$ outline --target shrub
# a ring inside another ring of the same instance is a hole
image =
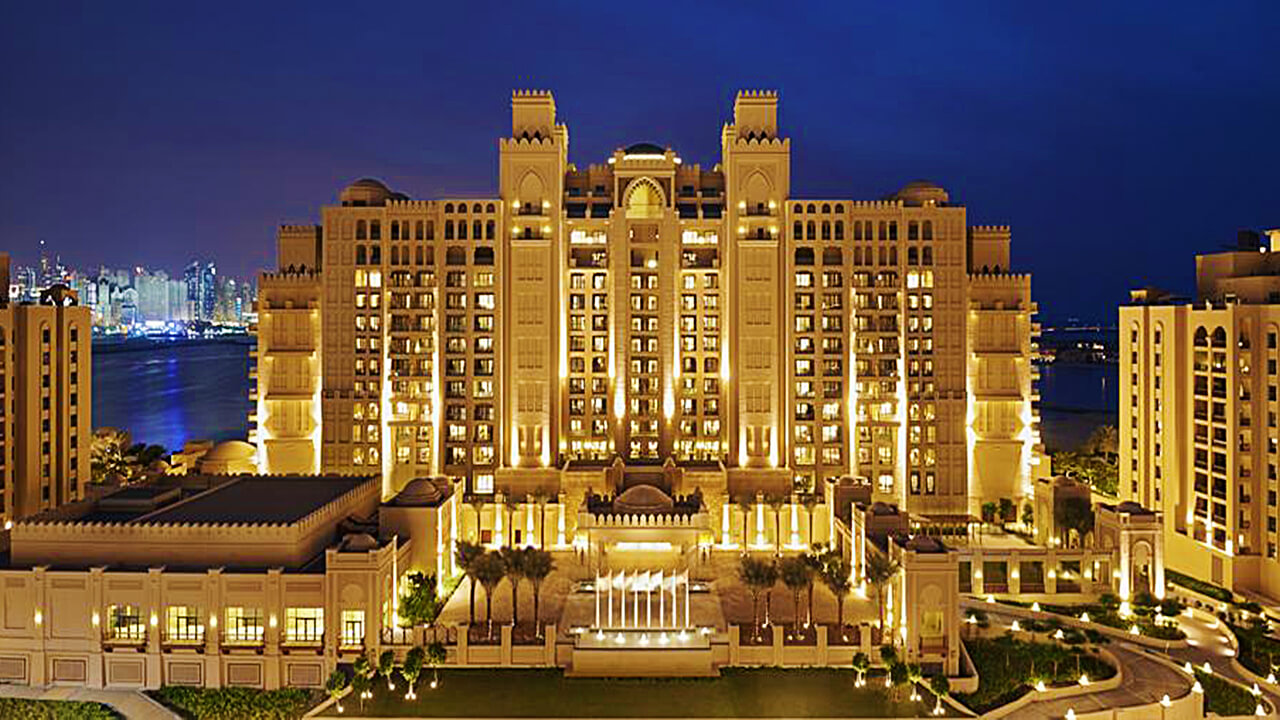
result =
[[[50,701],[0,697],[0,718],[21,718],[33,720],[116,720],[122,717],[109,707],[98,703],[71,701]]]
[[[1196,670],[1195,677],[1200,682],[1205,693],[1205,712],[1226,716],[1248,716],[1254,713],[1258,701],[1250,692],[1213,675]]]
[[[315,704],[316,699],[309,690],[291,688],[268,691],[246,688],[225,688],[211,689],[181,686],[165,686],[150,693],[155,699],[186,717],[196,720],[290,720],[300,717]]]
[[[1096,656],[1054,643],[1027,642],[1006,636],[993,639],[978,639],[964,642],[979,677],[979,686],[976,692],[956,697],[976,713],[983,713],[1017,699],[1031,688],[1036,679],[1042,679],[1049,685],[1075,682],[1083,672],[1093,679],[1103,679],[1114,675],[1116,670]]]
[[[1229,603],[1233,601],[1233,595],[1231,591],[1216,585],[1202,581],[1175,571],[1166,569],[1165,575],[1167,581],[1198,593],[1220,601]]]

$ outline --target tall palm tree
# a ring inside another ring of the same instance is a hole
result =
[[[896,575],[900,569],[900,565],[886,555],[875,552],[871,552],[867,555],[865,572],[867,581],[871,583],[875,589],[876,593],[882,644],[886,642],[886,638],[884,634],[885,624],[883,598],[883,589]]]
[[[782,540],[780,530],[780,517],[781,511],[785,505],[786,499],[783,495],[773,495],[765,497],[766,502],[774,513],[775,521],[775,553],[780,555],[782,548]]]
[[[505,509],[507,516],[507,520],[504,527],[506,536],[504,545],[508,547],[516,547],[515,539],[514,516],[519,508],[519,502],[513,497],[509,495],[503,499],[503,509]]]
[[[822,553],[817,552],[807,551],[799,556],[811,568],[811,579],[807,588],[806,627],[812,624],[813,620],[813,596],[815,583],[813,581],[814,578],[821,579],[826,563],[826,559]]]
[[[479,495],[472,495],[468,501],[475,514],[475,533],[473,539],[478,544],[481,539],[483,515],[484,510],[489,501],[486,497]]]
[[[843,618],[843,606],[847,595],[852,588],[850,563],[841,556],[837,556],[833,558],[827,558],[819,577],[822,582],[834,595],[837,603],[838,613],[838,631],[843,632],[844,625]]]
[[[748,547],[749,531],[749,521],[750,515],[753,505],[752,501],[748,498],[744,496],[738,499],[736,503],[741,510],[743,515],[742,532],[743,539],[742,546],[744,550]]]
[[[791,591],[793,599],[793,622],[797,634],[800,628],[800,597],[802,592],[813,583],[813,572],[811,567],[805,559],[797,556],[783,558],[778,564],[779,575],[784,585]]]
[[[807,521],[808,545],[812,547],[814,545],[813,528],[814,513],[819,503],[818,495],[815,493],[807,493],[802,498],[802,503],[806,511]]]
[[[538,508],[538,515],[537,522],[539,530],[539,541],[538,548],[546,548],[545,533],[545,510],[551,496],[545,491],[539,490],[532,494],[533,501]]]
[[[477,577],[475,573],[476,563],[486,552],[480,544],[460,540],[455,547],[455,561],[459,568],[465,573],[469,580],[469,613],[470,625],[475,625],[475,612],[474,593]]]
[[[506,567],[501,556],[496,552],[488,551],[478,558],[473,569],[476,578],[484,588],[486,598],[486,619],[488,626],[488,636],[492,638],[492,620],[491,605],[493,594],[497,586],[506,575]]]
[[[758,639],[760,626],[758,611],[759,594],[768,592],[776,584],[778,577],[777,565],[771,560],[760,559],[744,554],[741,559],[738,570],[739,578],[749,591],[752,599],[753,637]]]
[[[526,561],[527,553],[526,549],[513,547],[502,547],[499,551],[506,575],[511,584],[512,606],[512,627],[518,627],[518,591],[521,580],[526,576]]]
[[[525,551],[524,566],[524,576],[528,578],[533,587],[534,597],[534,623],[537,637],[541,639],[543,630],[540,620],[539,604],[540,600],[540,590],[543,582],[555,570],[555,564],[551,552],[542,549],[530,548]]]

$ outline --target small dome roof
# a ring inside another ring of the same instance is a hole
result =
[[[340,201],[345,205],[379,206],[384,205],[387,200],[393,196],[392,191],[383,183],[377,179],[365,177],[355,181],[344,189],[340,196]]]
[[[232,461],[243,460],[253,457],[256,453],[256,448],[247,442],[238,440],[221,442],[206,453],[201,459],[207,461]]]
[[[377,540],[367,533],[359,533],[344,537],[339,547],[339,552],[365,552],[376,549],[379,544]]]
[[[647,142],[640,142],[627,146],[624,150],[624,155],[652,155],[650,154],[663,155],[666,153],[666,149],[656,144]]]
[[[625,491],[614,500],[613,506],[616,511],[624,513],[656,513],[669,511],[673,509],[674,505],[673,499],[660,489],[652,485],[644,484],[634,486]]]
[[[411,481],[391,500],[390,504],[396,506],[420,507],[427,506],[435,506],[444,499],[444,493],[428,478],[418,478]]]
[[[148,465],[148,469],[153,472],[167,473],[171,468],[170,464],[162,459],[157,459]]]
[[[946,190],[928,180],[915,180],[906,184],[893,196],[907,205],[923,205],[931,202],[935,204],[945,204],[949,202],[949,195]]]

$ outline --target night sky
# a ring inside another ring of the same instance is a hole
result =
[[[213,258],[224,273],[247,275],[271,264],[277,223],[313,222],[346,182],[369,174],[414,197],[493,194],[497,180],[497,137],[508,132],[511,88],[549,88],[570,131],[570,159],[581,167],[603,160],[614,148],[643,139],[674,147],[686,161],[713,165],[736,88],[775,88],[781,94],[780,125],[792,142],[793,195],[876,199],[915,178],[932,178],[969,209],[971,223],[1013,225],[1015,268],[1030,271],[1043,320],[1111,320],[1129,288],[1149,283],[1188,292],[1193,282],[1193,254],[1233,242],[1237,228],[1280,227],[1280,2],[1059,3],[804,3],[706,2],[480,3],[254,3],[8,2],[0,19],[0,245],[30,263],[42,238],[75,266],[148,264],[175,270],[197,255]]]

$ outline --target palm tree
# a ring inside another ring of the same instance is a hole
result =
[[[326,693],[332,698],[339,713],[343,710],[340,700],[348,687],[348,678],[345,672],[339,669],[335,669],[330,675],[327,680],[325,686]]]
[[[542,584],[555,569],[555,564],[551,552],[542,549],[530,548],[525,551],[524,566],[524,576],[532,583],[534,595],[534,623],[537,637],[541,639],[543,630],[540,620],[540,591]]]
[[[850,563],[841,556],[837,556],[824,562],[820,576],[820,580],[834,595],[837,603],[838,613],[838,631],[843,632],[844,627],[843,618],[843,606],[847,595],[852,588]]]
[[[532,496],[534,502],[538,508],[538,517],[537,522],[539,530],[539,541],[538,548],[546,548],[545,535],[545,510],[550,497],[548,493],[542,490],[537,490]]]
[[[405,680],[407,685],[405,699],[410,700],[416,698],[415,688],[425,660],[425,653],[422,647],[415,646],[407,652],[404,661],[400,668],[400,673]]]
[[[865,653],[859,652],[852,657],[852,668],[858,673],[858,677],[855,682],[855,686],[860,687],[865,685],[865,675],[870,667],[870,661],[868,657]]]
[[[742,547],[744,550],[748,547],[749,531],[749,518],[753,505],[750,499],[744,496],[739,498],[736,503],[742,511],[743,515],[742,531],[743,535]]]
[[[889,557],[872,551],[867,557],[865,571],[867,580],[875,587],[881,634],[881,644],[885,643],[887,639],[884,634],[885,624],[883,601],[883,588],[900,571],[900,565]]]
[[[468,502],[475,513],[475,535],[473,539],[478,543],[480,540],[480,536],[482,529],[483,512],[488,502],[485,496],[477,495],[472,495]]]
[[[475,626],[475,614],[474,591],[477,580],[475,572],[476,564],[479,558],[483,557],[486,552],[482,545],[460,540],[455,547],[455,561],[459,568],[467,575],[470,584],[469,593],[469,611],[470,625]]]
[[[506,536],[504,545],[514,547],[515,541],[514,514],[519,510],[519,504],[513,497],[508,495],[503,499],[503,507],[507,514],[507,521],[504,526]]]
[[[811,547],[814,545],[813,532],[813,522],[815,510],[819,503],[818,497],[816,493],[807,493],[802,498],[802,503],[805,508],[807,519],[808,543]]]
[[[810,566],[811,574],[811,578],[807,588],[806,628],[813,623],[813,601],[814,585],[813,578],[821,578],[826,564],[826,559],[822,554],[813,552],[806,552],[798,556]]]
[[[518,591],[521,580],[525,577],[526,550],[522,548],[508,547],[499,548],[500,556],[504,566],[505,573],[511,585],[512,606],[512,627],[518,627]]]
[[[782,544],[782,540],[780,532],[780,514],[782,509],[785,505],[786,497],[779,495],[772,495],[766,497],[765,501],[774,512],[775,520],[775,554],[781,554]]]
[[[740,581],[747,587],[752,599],[753,638],[759,639],[759,625],[758,605],[759,597],[762,592],[767,593],[776,584],[778,577],[777,565],[771,560],[760,559],[744,554],[740,561],[738,572]]]
[[[778,564],[780,577],[784,585],[792,592],[793,600],[793,621],[797,634],[800,628],[800,595],[813,581],[813,572],[811,567],[805,559],[797,556],[783,558]]]
[[[506,567],[501,556],[497,552],[488,551],[478,558],[472,571],[484,589],[486,598],[486,619],[488,626],[488,636],[492,638],[492,622],[491,605],[493,594],[497,586],[506,575]]]

